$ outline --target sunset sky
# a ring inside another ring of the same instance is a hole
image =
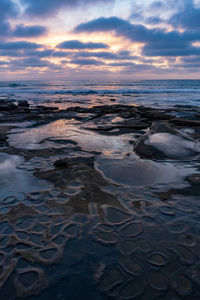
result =
[[[0,0],[0,80],[27,79],[96,79],[100,80],[111,79],[135,79],[196,78],[200,78],[200,1],[184,0],[164,0],[160,1],[152,0]]]

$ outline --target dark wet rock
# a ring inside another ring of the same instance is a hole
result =
[[[131,239],[126,240],[122,239],[121,239],[118,245],[118,248],[121,254],[126,256],[131,254],[135,252],[137,250],[137,246],[135,240]]]
[[[7,139],[7,134],[8,134],[10,130],[14,128],[14,126],[1,126],[0,129],[0,142],[5,142]]]
[[[0,290],[3,287],[7,280],[10,276],[15,268],[17,263],[17,259],[13,258],[8,264],[4,266],[2,272],[0,274]]]
[[[193,234],[189,233],[187,233],[180,236],[180,243],[186,246],[190,246],[193,247],[196,243],[196,238]]]
[[[58,107],[50,106],[44,106],[38,105],[37,107],[36,105],[36,110],[37,108],[38,112],[42,113],[40,112],[48,112],[57,111],[58,109]]]
[[[130,119],[122,121],[124,122],[106,124],[94,126],[95,125],[88,127],[88,126],[84,128],[97,131],[111,131],[115,129],[144,129],[148,128],[151,124],[145,119],[140,119],[132,118]],[[120,130],[118,134],[122,134],[123,132]],[[124,133],[126,133],[126,130],[124,130]]]
[[[36,295],[40,293],[41,289],[46,287],[46,278],[43,270],[42,269],[30,267],[31,268],[19,269],[17,272],[17,274],[14,280],[14,283],[17,294],[17,296],[22,297],[26,297]]]
[[[94,232],[94,239],[99,242],[105,244],[115,244],[118,240],[118,235],[116,233],[112,232],[107,232],[95,229]]]
[[[165,111],[161,111],[156,109],[153,109],[148,107],[144,107],[140,106],[139,108],[138,106],[138,110],[141,117],[147,118],[147,119],[152,121],[159,120],[168,120],[172,119],[172,116],[168,115]]]
[[[119,127],[129,128],[144,129],[150,126],[152,124],[146,119],[132,118],[127,120],[123,122],[125,123],[119,123]]]
[[[152,270],[152,271],[149,272],[148,276],[148,280],[150,284],[150,286],[154,289],[162,291],[162,290],[166,290],[168,288],[168,284],[169,284],[167,276],[164,273],[164,272]]]
[[[68,160],[66,159],[59,159],[61,160],[57,160],[54,164],[55,167],[60,168],[67,168],[68,166]]]
[[[200,174],[194,174],[192,175],[187,177],[187,181],[191,184],[194,185],[198,185],[200,188]]]
[[[28,101],[24,100],[22,100],[18,102],[18,107],[23,108],[29,108],[29,104]]]
[[[75,223],[72,223],[68,224],[64,227],[63,232],[64,233],[69,237],[72,238],[77,238],[80,230],[79,228],[79,224]]]
[[[18,110],[18,106],[13,103],[2,103],[4,104],[0,104],[0,111],[2,112],[6,112]]]
[[[100,283],[102,289],[106,292],[110,291],[112,289],[116,286],[123,282],[124,278],[122,273],[121,271],[118,267],[112,266],[108,266],[104,268],[103,272],[101,271],[99,283]],[[96,277],[98,278],[99,276],[97,273]]]
[[[79,192],[77,193],[75,188],[75,194],[71,195],[66,195],[69,197],[67,202],[62,203],[58,203],[57,200],[53,201],[50,198],[47,203],[51,206],[62,207],[65,211],[66,215],[71,215],[74,213],[81,213],[88,214],[92,203],[97,206],[95,210],[97,209],[101,220],[105,219],[104,218],[104,212],[102,208],[102,204],[111,205],[123,211],[126,209],[122,206],[116,196],[103,190],[103,187],[106,187],[108,185],[104,178],[93,167],[93,163],[94,158],[80,157],[69,159],[69,168],[55,168],[50,170],[44,171],[38,170],[34,173],[36,177],[45,179],[55,184],[56,188],[61,188],[63,192],[68,191],[70,183],[75,180],[78,180],[82,182],[83,186]]]
[[[192,265],[194,262],[195,257],[194,256],[193,252],[187,247],[182,245],[176,244],[178,245],[173,245],[173,249],[171,246],[170,250],[174,253],[175,253],[178,258],[182,264],[188,265]]]
[[[130,215],[125,212],[115,208],[111,207],[105,207],[105,218],[108,223],[111,224],[119,225],[124,223],[128,220],[130,219],[131,215]]]
[[[143,230],[143,227],[142,223],[135,222],[131,222],[127,224],[126,224],[121,227],[120,227],[119,231],[120,235],[121,235],[125,237],[134,237],[141,234]]]
[[[164,253],[156,252],[152,253],[148,256],[148,262],[153,265],[158,266],[164,266],[168,263],[168,259]]]
[[[155,123],[150,129],[148,133],[144,135],[136,141],[134,149],[137,154],[143,158],[158,159],[174,158],[179,159],[186,159],[195,156],[200,153],[200,145],[197,141],[192,139],[188,136],[174,129],[166,123]]]
[[[120,299],[130,299],[130,300],[134,299],[140,295],[143,291],[145,286],[145,282],[143,278],[137,277],[139,278],[134,278],[125,283],[122,287],[120,287],[119,293]]]
[[[132,259],[129,257],[122,257],[120,260],[120,264],[122,267],[126,272],[131,274],[135,276],[139,276],[143,275],[144,271],[144,266],[143,266],[138,262],[137,261]]]
[[[170,123],[172,123],[179,126],[191,126],[200,127],[200,121],[196,120],[191,120],[179,118],[175,118],[171,120],[170,119]]]
[[[198,285],[199,287],[200,285],[200,264],[198,261],[193,267],[192,274],[193,272],[192,276],[193,275],[192,277],[194,278]]]
[[[175,221],[177,220],[170,222],[169,225],[169,229],[172,233],[176,233],[178,234],[188,231],[190,227],[190,225],[183,221],[177,221],[179,220]]]
[[[179,295],[184,297],[190,295],[192,291],[192,282],[188,275],[185,271],[180,269],[181,270],[176,271],[173,277],[173,281],[172,283],[174,288],[178,294]]]

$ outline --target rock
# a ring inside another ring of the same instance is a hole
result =
[[[44,113],[49,112],[50,112],[58,110],[58,107],[48,106],[43,106],[39,105],[36,107],[38,111],[42,112],[46,112]]]
[[[61,160],[57,160],[54,164],[55,167],[60,168],[67,168],[68,166],[68,160],[66,159],[59,159]]]
[[[18,107],[23,108],[29,108],[29,104],[28,101],[24,100],[22,100],[18,102]]]
[[[200,174],[194,174],[192,175],[187,177],[188,182],[193,185],[197,185],[200,186]]]
[[[130,128],[143,129],[149,127],[151,124],[145,119],[131,118],[127,120],[126,119],[123,123],[119,123],[119,127],[124,128]],[[116,125],[117,127],[117,124]]]
[[[173,118],[172,116],[168,115],[164,112],[154,109],[148,107],[144,107],[140,106],[142,107],[138,107],[139,112],[141,117],[147,118],[147,119],[155,121],[153,120],[169,120]]]
[[[176,125],[181,126],[191,126],[200,127],[200,121],[196,120],[191,120],[179,118],[175,118],[171,120],[170,121],[170,122]]]
[[[158,122],[151,127],[148,133],[139,138],[134,145],[134,149],[137,154],[143,158],[158,159],[174,158],[179,159],[186,159],[191,158],[196,155],[200,153],[200,143],[186,135],[174,129],[167,124]]]
[[[0,111],[11,111],[19,109],[18,108],[18,106],[12,103],[2,103],[4,104],[0,104]]]

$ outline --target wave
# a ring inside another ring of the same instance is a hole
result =
[[[0,92],[1,94],[10,93],[24,93],[45,94],[61,94],[84,95],[95,94],[99,95],[128,94],[168,94],[195,93],[200,93],[200,89],[148,89],[130,89],[110,90],[112,89],[106,90],[86,89],[65,90],[53,89],[49,90],[43,89],[31,89],[27,88],[21,89],[1,89],[0,87]],[[19,86],[15,86],[16,88]]]

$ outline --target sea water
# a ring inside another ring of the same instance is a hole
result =
[[[85,80],[73,81],[66,80],[58,81],[14,81],[0,82],[0,97],[2,98],[18,100],[29,100],[32,104],[37,103],[56,105],[63,108],[64,107],[74,105],[82,105],[87,106],[114,103],[151,106],[164,108],[168,107],[172,107],[176,105],[185,105],[200,106],[200,80],[142,80],[134,81],[130,79],[130,81],[83,81]]]

